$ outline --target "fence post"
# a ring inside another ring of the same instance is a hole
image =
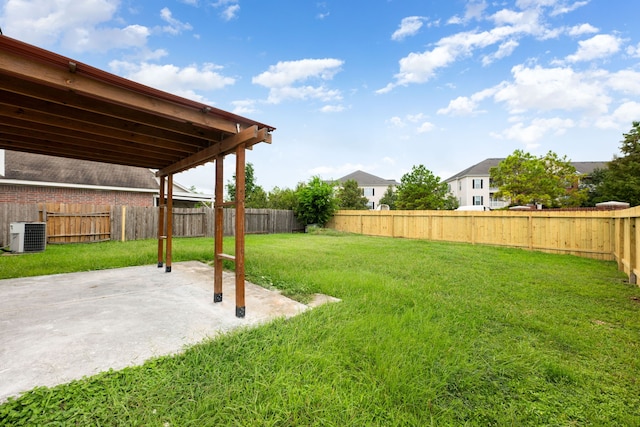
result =
[[[636,270],[638,266],[637,260],[638,252],[637,254],[636,226],[637,218],[631,216],[629,219],[630,224],[629,231],[630,248],[629,259],[629,284],[638,284]]]
[[[528,248],[529,250],[533,250],[533,217],[531,213],[529,213],[528,218]]]
[[[121,241],[124,242],[126,241],[126,207],[127,206],[123,205],[121,215],[122,215],[121,222]]]

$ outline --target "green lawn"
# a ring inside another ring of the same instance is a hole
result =
[[[182,355],[154,359],[143,366],[107,373],[50,389],[38,388],[0,407],[0,425],[146,425],[150,426],[257,425],[309,425],[332,426],[363,425],[459,426],[464,425],[539,425],[561,426],[640,425],[640,288],[627,284],[614,263],[502,248],[325,233],[313,234],[247,236],[246,269],[250,281],[278,287],[299,300],[316,291],[343,299],[341,303],[325,305],[290,319],[238,332],[190,348]],[[155,264],[156,241],[51,246],[42,254],[0,257],[0,277],[113,267],[144,263]],[[174,247],[175,261],[190,259],[211,260],[213,239],[176,239]]]

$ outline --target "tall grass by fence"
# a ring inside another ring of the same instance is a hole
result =
[[[472,243],[512,247],[605,260],[616,260],[620,268],[629,276],[632,283],[637,283],[640,255],[638,248],[640,237],[636,224],[640,211],[640,207],[618,211],[528,211],[524,212],[504,211],[480,212],[464,211],[339,211],[327,225],[336,230],[369,235]]]
[[[48,203],[46,204],[0,204],[0,246],[6,246],[10,243],[9,228],[10,222],[27,221],[43,221],[47,223],[47,240],[48,244],[82,242],[94,242],[108,240],[137,240],[157,237],[158,207],[103,206]],[[245,230],[246,234],[259,233],[288,233],[303,230],[305,226],[297,220],[292,211],[259,209],[245,209]],[[207,208],[174,208],[173,235],[177,237],[214,237],[214,210]],[[224,235],[234,235],[235,209],[224,209]]]

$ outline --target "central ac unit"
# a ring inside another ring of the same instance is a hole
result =
[[[46,223],[42,222],[15,222],[10,224],[10,250],[15,253],[32,252],[40,252],[45,250],[46,246]]]

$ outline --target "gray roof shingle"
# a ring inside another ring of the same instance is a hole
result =
[[[350,180],[355,180],[359,186],[387,186],[391,185],[396,186],[400,184],[392,179],[385,179],[359,170],[335,180],[341,183]]]
[[[487,176],[491,167],[497,166],[505,158],[488,158],[460,172],[445,180],[446,182],[468,176]],[[576,169],[579,174],[585,175],[589,175],[596,169],[600,169],[607,168],[608,162],[606,161],[588,161],[584,162],[570,162]]]
[[[129,188],[154,189],[159,187],[152,171],[146,168],[110,164],[79,160],[36,154],[5,150],[5,176],[0,176],[0,180],[6,179],[41,182]]]

